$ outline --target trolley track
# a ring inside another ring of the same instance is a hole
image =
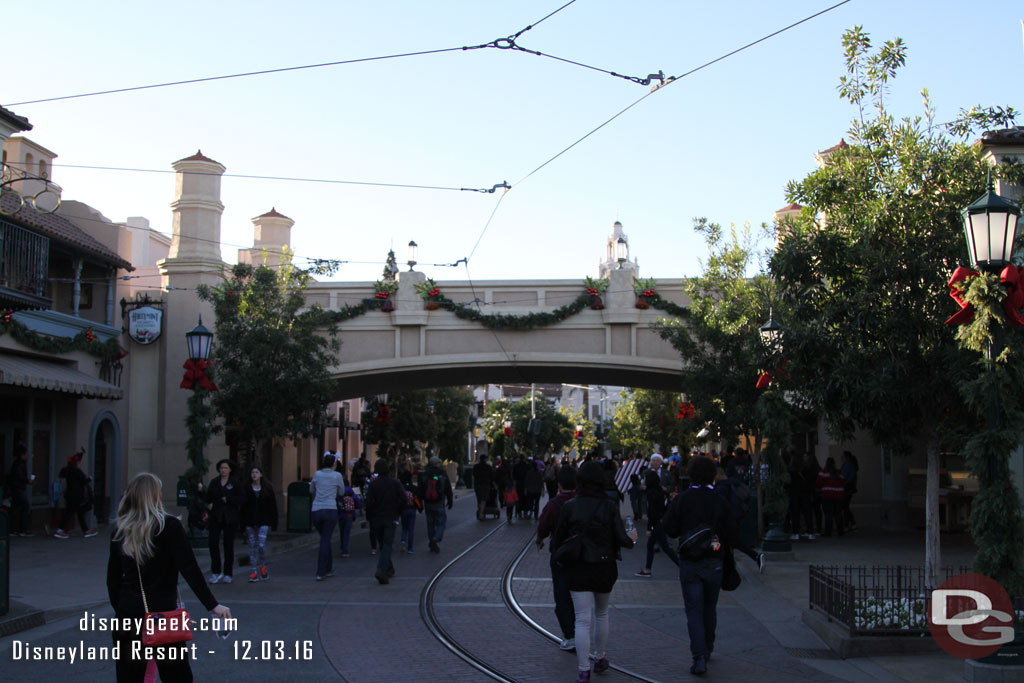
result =
[[[472,553],[499,531],[506,527],[506,522],[500,524],[450,560],[425,584],[420,594],[419,606],[421,618],[431,634],[446,648],[474,669],[493,680],[505,683],[517,683],[518,679],[474,654],[454,637],[442,624],[435,610],[434,599],[439,585],[453,567]],[[520,550],[506,564],[500,579],[501,598],[507,609],[523,624],[537,634],[555,643],[560,642],[560,638],[543,627],[530,617],[516,600],[512,588],[512,582],[515,571],[533,544],[532,535]],[[660,683],[655,679],[650,678],[613,664],[610,669],[627,679],[647,683]]]

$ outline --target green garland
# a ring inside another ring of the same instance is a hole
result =
[[[664,299],[659,293],[655,292],[653,296],[646,296],[642,298],[649,303],[651,307],[662,311],[676,317],[685,318],[689,318],[689,309]]]
[[[70,338],[64,337],[53,337],[36,332],[12,317],[12,312],[9,311],[0,317],[0,335],[9,334],[18,343],[39,352],[50,354],[62,354],[75,351],[84,351],[104,361],[114,360],[123,352],[116,338],[112,338],[104,342],[100,342],[90,328]]]

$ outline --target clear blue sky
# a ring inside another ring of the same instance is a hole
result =
[[[679,277],[697,274],[704,246],[690,228],[696,215],[726,224],[768,221],[785,202],[784,185],[814,169],[813,153],[839,142],[855,112],[835,92],[842,68],[842,30],[860,23],[877,43],[899,36],[908,44],[908,63],[892,85],[889,108],[898,115],[920,115],[920,88],[929,87],[940,122],[952,119],[961,106],[1001,104],[1024,110],[1024,45],[1020,1],[936,2],[857,0],[661,89],[532,176],[530,172],[649,91],[646,87],[558,61],[509,50],[460,51],[29,105],[12,105],[19,101],[182,79],[485,43],[514,33],[562,6],[567,0],[338,2],[249,2],[105,3],[18,3],[4,9],[5,68],[0,102],[34,123],[30,138],[60,154],[56,163],[161,169],[199,149],[235,173],[404,184],[484,188],[506,180],[515,186],[504,197],[468,266],[473,279],[578,278],[594,274],[613,221],[623,222],[643,276]],[[298,256],[381,262],[392,243],[401,262],[409,239],[419,242],[421,263],[454,261],[469,254],[500,198],[494,194],[226,178],[222,184],[224,259],[234,262],[237,246],[252,245],[251,219],[273,207],[294,219],[293,246]],[[833,4],[835,0],[749,1],[722,3],[577,1],[518,38],[520,46],[640,78],[658,70],[676,76]],[[57,168],[53,172],[68,198],[88,202],[113,220],[145,215],[159,230],[170,231],[173,176]],[[382,266],[345,264],[334,280],[376,280]],[[466,269],[420,267],[436,279],[465,279]]]

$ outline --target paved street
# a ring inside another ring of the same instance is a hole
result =
[[[437,584],[433,605],[440,626],[473,655],[518,681],[573,681],[576,660],[511,614],[501,596],[502,575],[530,541],[534,525],[475,521],[472,495],[461,495],[450,515],[448,531],[439,556],[426,551],[424,517],[418,517],[416,554],[395,553],[396,577],[383,587],[372,576],[377,558],[370,556],[366,530],[354,529],[352,558],[334,560],[337,576],[320,583],[313,581],[316,551],[313,535],[277,534],[271,542],[298,546],[270,557],[271,581],[248,585],[245,569],[235,569],[236,583],[214,586],[215,595],[239,620],[239,631],[224,642],[212,633],[197,633],[196,680],[235,680],[241,675],[268,680],[422,681],[482,681],[488,678],[442,646],[421,618],[421,599],[428,581],[464,550],[500,525],[497,531],[452,565]],[[709,678],[720,680],[799,681],[842,681],[961,680],[962,662],[942,654],[838,660],[799,617],[806,604],[808,563],[919,563],[920,533],[826,539],[796,544],[796,560],[772,562],[762,576],[746,558],[739,558],[743,584],[736,592],[722,594],[719,610],[719,636]],[[104,588],[107,545],[102,535],[94,539],[73,538],[64,542],[45,537],[11,539],[13,613],[0,619],[0,628],[11,628],[14,618],[43,609],[48,623],[0,638],[0,658],[4,681],[113,681],[112,662],[12,661],[15,640],[35,646],[108,646],[108,634],[78,629],[84,610],[101,617],[112,615]],[[625,553],[613,598],[608,658],[616,665],[656,681],[688,680],[689,653],[680,590],[673,567],[658,554],[651,580],[633,577],[643,559],[641,546]],[[515,599],[532,619],[550,631],[557,631],[547,570],[547,552],[529,547],[511,579]],[[944,548],[946,563],[968,561],[971,549],[958,537],[951,537]],[[265,646],[275,655],[278,641],[283,641],[285,660],[256,661]],[[183,583],[183,597],[194,609],[198,604]],[[626,681],[627,676],[610,671],[605,681]],[[198,551],[201,566],[209,565],[205,551]],[[247,552],[239,542],[237,556]],[[302,651],[308,641],[309,658]]]

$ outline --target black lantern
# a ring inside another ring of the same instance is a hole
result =
[[[987,192],[967,207],[962,212],[970,262],[973,268],[998,272],[1011,262],[1020,213],[1020,209],[1014,204],[995,193],[990,172]]]
[[[770,315],[769,320],[759,328],[759,334],[762,346],[767,355],[773,355],[782,351],[782,347],[783,327]]]
[[[213,337],[213,333],[203,326],[200,315],[197,326],[185,334],[188,351],[188,358],[193,361],[208,360]]]
[[[626,261],[628,256],[628,246],[624,238],[619,237],[614,244],[614,256],[618,264],[618,269],[621,269],[623,265]]]
[[[411,241],[408,243],[407,258],[407,262],[411,272],[417,263],[418,253],[418,246],[415,241]]]

